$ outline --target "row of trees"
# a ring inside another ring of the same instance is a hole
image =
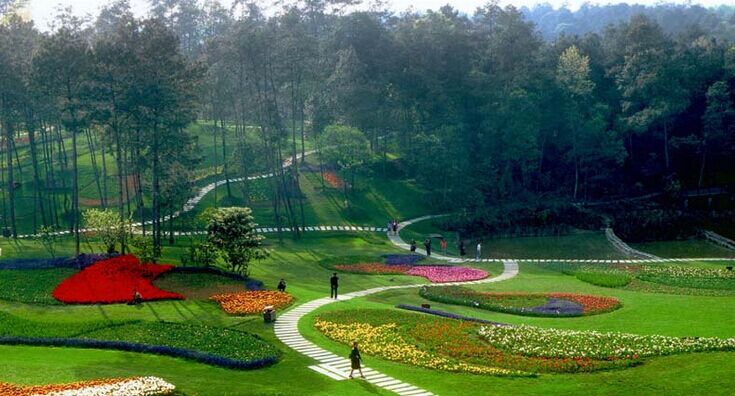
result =
[[[153,219],[155,245],[160,246],[162,217],[173,212],[188,193],[184,176],[195,160],[185,126],[197,116],[210,120],[212,137],[222,148],[220,160],[229,196],[233,194],[229,179],[250,174],[255,163],[276,176],[269,179],[276,224],[292,226],[296,235],[304,220],[298,156],[305,154],[311,139],[343,169],[353,169],[363,161],[344,158],[348,150],[329,150],[330,142],[365,140],[372,152],[396,152],[408,176],[434,191],[437,206],[478,209],[502,202],[547,199],[586,201],[620,194],[635,195],[664,189],[662,179],[689,189],[717,185],[732,175],[732,94],[735,81],[735,47],[709,30],[690,25],[673,36],[647,16],[636,15],[596,33],[545,40],[521,11],[491,2],[466,16],[447,6],[435,11],[394,14],[375,6],[369,11],[348,11],[357,0],[285,1],[278,10],[266,13],[254,3],[237,2],[229,9],[211,1],[203,5],[192,0],[152,0],[151,19],[140,21],[131,16],[129,3],[121,0],[107,7],[93,24],[83,24],[68,15],[59,19],[59,27],[51,34],[39,34],[31,24],[6,16],[0,36],[3,63],[0,92],[5,150],[4,210],[13,224],[13,145],[25,135],[42,143],[33,155],[46,158],[36,177],[39,214],[50,211],[49,199],[64,199],[63,210],[78,219],[78,194],[68,197],[52,191],[75,161],[76,136],[88,136],[89,151],[99,153],[102,171],[119,173],[116,201],[121,217],[130,213]],[[72,137],[72,153],[68,162],[65,133]],[[150,212],[145,210],[144,189],[151,194]],[[296,165],[286,170],[281,166],[288,158]],[[100,183],[101,197],[113,189]],[[235,130],[236,141],[228,141],[229,130]],[[355,153],[362,155],[362,146],[354,143]],[[247,198],[247,178],[240,185]]]
[[[32,24],[11,13],[5,17],[0,29],[0,114],[4,147],[3,219],[12,236],[17,236],[16,211],[18,203],[15,195],[21,184],[14,178],[23,176],[17,145],[27,145],[31,160],[33,182],[34,232],[39,221],[41,225],[68,226],[75,236],[78,252],[80,240],[79,160],[90,161],[100,198],[98,206],[117,208],[120,218],[151,218],[154,247],[160,248],[162,232],[161,219],[176,210],[189,195],[190,183],[188,173],[196,161],[191,138],[185,129],[198,115],[197,100],[204,69],[181,54],[178,38],[159,19],[137,20],[126,14],[118,16],[113,29],[101,29],[83,24],[81,20],[66,14],[60,15],[58,28],[51,34],[40,34]],[[108,175],[115,175],[117,183],[108,186]],[[150,203],[142,201],[144,196],[150,196]]]

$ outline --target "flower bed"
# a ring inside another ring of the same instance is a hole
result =
[[[102,254],[82,254],[73,258],[62,257],[58,258],[38,258],[18,259],[4,258],[0,264],[0,270],[28,270],[45,269],[70,268],[83,269],[99,261],[110,258],[110,256]]]
[[[106,396],[113,395],[136,396],[153,396],[170,394],[175,390],[175,386],[158,377],[149,376],[147,377],[117,378],[110,379],[86,381],[64,384],[55,384],[35,386],[23,386],[0,382],[0,394],[11,396],[29,396],[33,395],[54,396],[72,396],[76,395],[91,396]]]
[[[422,260],[424,256],[417,254],[388,254],[383,256],[385,264],[390,265],[413,265],[417,263]]]
[[[359,263],[357,264],[344,264],[336,265],[335,269],[340,271],[354,273],[356,273],[390,275],[405,275],[411,268],[411,266],[405,265],[388,265],[381,263]]]
[[[424,287],[420,289],[420,295],[432,301],[469,306],[493,311],[531,316],[550,316],[559,317],[589,315],[607,312],[618,309],[621,305],[618,299],[607,297],[567,293],[511,293],[481,292],[466,288],[454,286],[446,287]]]
[[[466,267],[437,265],[427,265],[385,264],[377,262],[370,262],[368,263],[342,264],[333,265],[333,269],[345,272],[367,274],[392,275],[403,275],[422,276],[435,283],[458,282],[484,279],[490,275],[484,270]]]
[[[0,312],[0,344],[15,345],[31,345],[107,349],[153,354],[184,358],[212,365],[237,369],[255,369],[273,364],[278,360],[280,353],[276,347],[255,335],[241,331],[212,326],[182,323],[139,321],[116,321],[100,320],[75,323],[65,323],[32,321]]]
[[[528,356],[509,352],[494,347],[477,336],[480,325],[471,321],[432,317],[424,315],[393,310],[359,309],[358,310],[336,311],[320,314],[315,323],[317,328],[329,338],[348,345],[354,340],[360,342],[361,351],[365,354],[372,355],[386,359],[424,367],[452,371],[461,371],[479,374],[510,375],[529,375],[540,372],[586,372],[604,369],[630,366],[636,362],[627,359],[601,360],[589,358],[548,358]]]
[[[127,255],[101,261],[92,265],[64,280],[52,293],[57,300],[69,304],[119,303],[130,302],[135,291],[139,293],[143,301],[149,301],[167,299],[184,299],[180,294],[161,290],[152,285],[152,281],[161,274],[172,269],[171,265],[142,264],[133,255]]]
[[[488,273],[486,271],[478,269],[465,267],[445,266],[414,266],[406,273],[410,275],[422,276],[435,283],[458,282],[470,281],[482,279],[488,277]]]
[[[546,263],[543,267],[576,276],[580,280],[599,286],[624,288],[630,290],[659,293],[691,295],[735,295],[735,271],[729,271],[724,268],[711,268],[692,266],[658,264],[638,265],[602,264],[594,266],[569,263]]]
[[[682,338],[653,335],[641,335],[613,332],[580,331],[542,328],[523,325],[519,326],[482,326],[478,334],[492,346],[509,352],[528,356],[548,358],[588,358],[604,360],[625,359],[637,360],[641,358],[679,353],[715,351],[735,351],[735,338],[726,339],[714,338]]]
[[[498,325],[507,325],[505,324],[493,321],[469,317],[455,314],[450,312],[439,310],[404,304],[397,304],[396,308],[412,311],[453,319],[479,323]]]
[[[240,315],[257,314],[261,313],[265,306],[272,306],[277,309],[282,308],[291,304],[293,300],[292,296],[284,292],[274,291],[267,291],[249,291],[216,295],[211,297],[210,299],[218,302],[224,311],[230,314]]]
[[[333,171],[325,171],[323,174],[324,181],[330,186],[333,188],[343,188],[344,186],[344,181]]]
[[[364,354],[378,356],[388,360],[401,362],[417,366],[455,372],[468,372],[478,374],[513,375],[520,375],[521,373],[499,368],[472,365],[452,360],[423,350],[404,339],[399,330],[398,324],[392,323],[375,326],[366,323],[350,324],[341,324],[317,319],[314,326],[328,337],[344,344],[349,344],[355,341],[359,342],[361,350]]]

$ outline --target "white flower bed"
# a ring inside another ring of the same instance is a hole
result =
[[[735,351],[735,338],[724,339],[718,338],[683,338],[654,335],[639,335],[615,332],[580,331],[544,328],[522,325],[520,326],[484,326],[480,328],[479,335],[493,346],[510,352],[530,356],[556,358],[633,359],[642,357],[666,355],[676,353],[712,351]]]

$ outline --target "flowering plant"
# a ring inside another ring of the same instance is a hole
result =
[[[532,316],[575,316],[595,314],[612,311],[619,308],[621,304],[616,298],[568,293],[551,293],[481,292],[458,286],[448,286],[446,287],[422,287],[419,292],[421,296],[430,300],[446,303],[462,305],[494,311]]]
[[[278,309],[289,305],[293,301],[293,297],[285,292],[261,290],[262,291],[249,291],[216,295],[209,298],[218,302],[224,311],[230,314],[259,314],[267,306],[272,306]]]
[[[88,267],[66,279],[56,287],[52,294],[59,301],[65,303],[93,304],[98,303],[120,303],[132,301],[137,291],[141,300],[146,301],[169,299],[184,299],[182,295],[158,289],[152,283],[159,275],[173,269],[171,265],[145,264],[140,263],[136,257],[131,255],[126,255],[100,261]]]
[[[29,396],[33,395],[54,396],[73,396],[77,395],[84,396],[120,395],[133,396],[153,396],[170,394],[175,390],[175,386],[158,377],[147,377],[119,378],[76,382],[65,384],[56,384],[36,386],[23,386],[0,382],[0,394],[10,396]]]

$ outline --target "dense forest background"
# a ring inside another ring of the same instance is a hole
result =
[[[305,152],[329,125],[345,125],[343,137],[365,140],[375,160],[397,159],[391,168],[429,189],[438,212],[465,209],[476,217],[503,217],[496,209],[510,204],[530,207],[557,202],[591,205],[638,197],[663,197],[654,202],[681,213],[698,191],[731,191],[733,182],[735,55],[735,10],[731,7],[711,9],[688,5],[630,6],[584,6],[576,12],[541,5],[532,9],[502,8],[492,1],[469,16],[450,8],[395,14],[373,4],[368,11],[351,11],[358,0],[303,0],[282,2],[277,11],[265,13],[255,2],[237,2],[229,9],[214,1],[151,0],[150,16],[136,19],[125,0],[109,3],[93,21],[61,12],[51,32],[43,32],[16,15],[17,3],[0,0],[0,129],[2,137],[2,224],[14,235],[19,147],[28,146],[33,160],[34,228],[49,224],[79,230],[78,147],[93,153],[95,174],[115,175],[115,185],[97,181],[101,205],[119,210],[120,216],[150,219],[154,244],[161,245],[162,225],[192,193],[198,157],[188,125],[204,119],[222,148],[236,147],[232,155],[219,158],[225,180],[269,169],[277,174],[272,183],[274,210],[295,223],[299,210],[299,171],[281,169],[282,160]],[[236,141],[226,141],[224,130],[235,129]]]

